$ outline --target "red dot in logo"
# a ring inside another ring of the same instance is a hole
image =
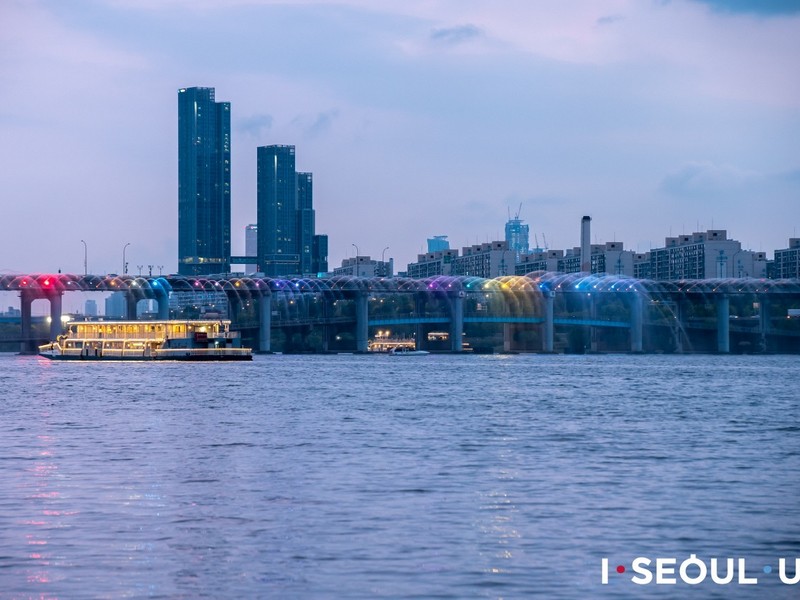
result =
[[[617,573],[621,573],[620,574],[624,573],[626,569],[625,568],[623,565],[618,565],[616,568]]]

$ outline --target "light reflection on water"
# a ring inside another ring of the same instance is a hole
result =
[[[677,588],[638,587],[612,574],[609,586],[600,586],[600,558],[618,564],[636,557],[745,556],[752,570],[800,554],[800,427],[797,386],[800,364],[796,357],[638,356],[433,356],[403,359],[381,356],[260,356],[251,364],[201,364],[53,363],[37,358],[0,355],[3,416],[0,430],[0,598],[163,597],[415,598],[616,597],[672,597]],[[792,597],[796,591],[763,574],[757,587],[680,586],[697,597]]]

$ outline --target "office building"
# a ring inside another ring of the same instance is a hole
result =
[[[249,224],[245,226],[245,256],[253,258],[253,263],[245,263],[245,272],[251,274],[258,271],[257,264],[257,224]]]
[[[229,272],[230,246],[231,159],[230,118],[230,102],[215,102],[215,88],[181,88],[178,92],[178,256],[178,273],[184,275],[204,275]]]
[[[772,276],[776,279],[796,279],[800,278],[800,238],[789,238],[789,248],[776,250],[775,249]]]
[[[505,226],[505,240],[508,245],[509,250],[513,251],[515,256],[515,262],[518,262],[522,255],[529,253],[529,226],[522,221],[519,217],[519,212],[515,217],[508,220]]]
[[[104,299],[104,314],[106,318],[124,319],[127,315],[127,297],[125,292],[114,292]]]
[[[84,307],[84,315],[88,317],[94,317],[98,316],[98,309],[96,301],[92,299],[86,299]]]
[[[427,249],[428,253],[441,252],[445,251],[450,249],[448,240],[446,235],[437,235],[427,239]]]

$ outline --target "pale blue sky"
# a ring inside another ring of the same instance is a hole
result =
[[[581,215],[593,216],[593,241],[620,240],[638,251],[662,245],[665,236],[702,228],[724,228],[747,247],[772,252],[800,233],[800,2],[589,0],[548,2],[468,0],[353,0],[306,2],[181,0],[3,1],[0,5],[0,128],[3,233],[0,237],[0,271],[83,271],[83,239],[88,242],[90,271],[119,272],[126,241],[130,266],[153,264],[177,270],[177,88],[215,86],[218,99],[233,104],[233,251],[244,252],[243,226],[255,221],[256,146],[270,144],[296,144],[299,169],[314,172],[318,232],[329,234],[332,266],[353,253],[352,243],[375,257],[387,246],[401,269],[423,249],[426,237],[446,233],[455,248],[501,237],[508,212],[522,204],[522,218],[554,248],[576,246]]]

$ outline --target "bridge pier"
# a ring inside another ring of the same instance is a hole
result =
[[[355,311],[356,315],[355,334],[355,340],[356,346],[355,351],[358,353],[366,353],[368,350],[368,294],[364,292],[358,292],[355,297]]]
[[[643,352],[643,311],[644,313],[643,299],[640,293],[635,291],[631,293],[630,302],[630,310],[631,314],[630,327],[631,352],[635,353],[639,353]]]
[[[542,335],[543,346],[542,350],[547,353],[552,353],[554,350],[554,303],[555,291],[544,291],[544,319]]]
[[[47,296],[50,303],[50,316],[51,320],[50,325],[50,341],[56,340],[57,337],[63,333],[62,322],[61,320],[62,314],[63,295],[60,291]]]
[[[451,310],[450,332],[451,352],[462,352],[463,348],[463,312],[464,292],[459,292],[451,296],[450,300]]]
[[[590,352],[594,353],[598,352],[597,331],[596,326],[588,325],[589,348]],[[589,317],[591,321],[597,320],[597,292],[591,292],[588,297],[589,311]]]
[[[684,298],[677,298],[675,305],[675,323],[674,327],[675,349],[675,353],[685,353],[685,345],[687,341],[685,329],[686,316],[688,311],[687,302]]]
[[[418,323],[415,327],[415,350],[425,350],[426,334],[426,330],[423,323]],[[414,310],[417,317],[421,319],[425,314],[425,307],[427,299],[425,295],[417,293],[414,297]]]
[[[767,296],[762,294],[763,295],[758,296],[759,308],[759,316],[760,352],[768,352],[768,336],[770,332],[771,321],[770,320],[770,308]]]
[[[125,294],[126,306],[126,320],[132,321],[137,319],[137,309],[138,299],[133,293],[129,292]]]
[[[722,295],[716,300],[717,320],[717,351],[720,353],[730,353],[730,301],[728,296]]]
[[[267,353],[271,352],[271,328],[272,306],[272,300],[271,293],[262,293],[258,301],[259,311],[259,352],[263,353]]]
[[[21,290],[20,295],[21,321],[21,335],[22,339],[20,345],[20,354],[35,354],[34,346],[32,338],[32,303],[35,298],[35,294],[27,290]]]

